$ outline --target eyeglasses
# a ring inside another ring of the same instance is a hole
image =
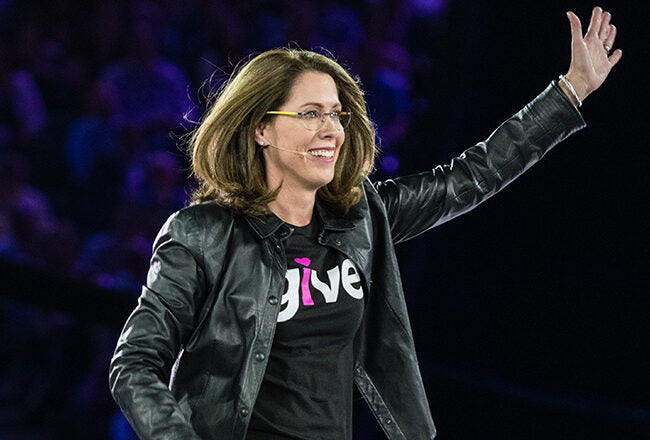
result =
[[[299,117],[304,127],[308,130],[313,131],[319,131],[324,126],[327,116],[329,116],[336,130],[339,131],[345,130],[349,125],[351,118],[351,112],[336,111],[320,113],[320,112],[313,110],[305,112],[277,111],[267,111],[266,114],[273,115],[281,115]]]

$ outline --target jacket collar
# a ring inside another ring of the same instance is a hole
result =
[[[344,231],[354,229],[367,219],[369,209],[366,191],[366,184],[360,186],[363,194],[359,202],[355,205],[343,216],[332,211],[323,203],[317,198],[316,203],[316,212],[320,219],[324,230],[337,231]]]
[[[357,215],[358,206],[353,207],[347,215],[338,215],[331,211],[321,202],[317,199],[315,207],[316,213],[320,220],[324,230],[339,231],[351,230],[355,228],[354,219]],[[247,216],[246,219],[253,229],[260,237],[264,239],[276,233],[281,237],[286,237],[288,231],[290,232],[291,226],[273,214],[270,214],[262,218],[251,217]]]
[[[320,221],[323,226],[323,230],[338,231],[342,231],[354,229],[355,225],[352,218],[349,213],[345,215],[337,215],[330,210],[321,202],[317,199],[315,207],[316,213]]]
[[[277,231],[288,225],[272,213],[262,218],[253,217],[247,216],[245,217],[247,221],[255,232],[263,239],[267,238],[272,235]]]

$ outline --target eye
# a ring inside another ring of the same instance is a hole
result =
[[[333,111],[329,113],[333,119],[340,119],[341,115],[341,111]]]
[[[320,118],[320,116],[319,112],[315,110],[312,110],[302,113],[302,115],[301,115],[303,119],[315,119]]]

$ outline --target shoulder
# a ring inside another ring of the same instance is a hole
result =
[[[366,178],[362,185],[363,194],[361,199],[357,206],[371,215],[375,215],[379,213],[383,215],[385,212],[385,208],[382,196],[378,190],[382,187],[376,183]]]
[[[401,181],[409,182],[409,180],[402,177],[396,179],[398,180],[390,179],[379,181],[374,181],[366,180],[364,183],[364,192],[370,205],[376,204],[384,206],[399,198],[399,185],[396,183]]]
[[[231,228],[235,221],[236,215],[233,211],[214,202],[202,202],[204,203],[193,204],[171,214],[161,229],[160,235],[170,235],[177,238],[184,237],[184,241],[202,240],[207,233],[214,235]]]
[[[172,214],[172,217],[177,217],[181,221],[190,221],[191,218],[201,222],[219,223],[232,221],[236,214],[232,210],[213,201],[207,201],[190,205]]]
[[[171,221],[186,224],[191,224],[197,227],[214,227],[220,225],[226,225],[232,223],[239,215],[235,213],[232,209],[223,206],[213,201],[207,201],[190,205],[175,212],[170,217]]]

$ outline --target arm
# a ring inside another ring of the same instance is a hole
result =
[[[385,205],[394,241],[399,242],[412,238],[429,229],[470,211],[509,184],[536,162],[555,145],[585,125],[581,115],[554,82],[526,107],[502,124],[484,141],[466,150],[448,164],[439,166],[428,172],[376,183],[375,186]]]
[[[567,13],[571,26],[571,60],[565,81],[560,81],[549,88],[525,108],[503,124],[485,141],[467,150],[448,165],[436,167],[432,172],[381,183],[375,185],[385,203],[395,242],[411,238],[430,228],[469,211],[508,184],[539,159],[557,143],[584,126],[584,122],[575,108],[592,92],[602,85],[614,65],[620,61],[623,53],[618,49],[609,56],[609,51],[614,43],[617,31],[611,23],[611,15],[598,7],[593,10],[588,32],[583,37],[579,18],[571,12]]]
[[[178,214],[171,217],[161,230],[154,244],[154,250],[146,285],[143,290],[136,308],[128,319],[121,334],[111,363],[110,378],[111,391],[116,401],[141,439],[198,439],[189,420],[168,388],[172,368],[181,347],[187,340],[193,329],[196,311],[200,306],[205,289],[203,267],[198,247],[188,242],[190,237],[196,237],[195,230],[187,217],[179,221]]]

